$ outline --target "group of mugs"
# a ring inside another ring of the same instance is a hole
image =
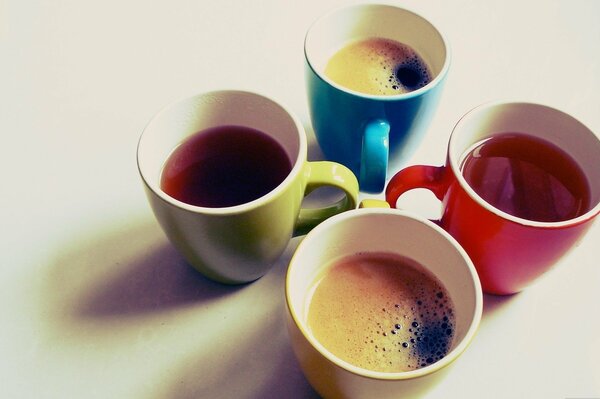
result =
[[[309,382],[323,397],[385,397],[416,394],[429,387],[466,348],[476,332],[482,313],[482,291],[495,294],[517,293],[550,268],[586,232],[600,211],[600,139],[574,118],[554,108],[534,103],[496,102],[476,107],[459,120],[451,133],[445,166],[414,165],[400,169],[422,140],[437,103],[450,65],[450,52],[444,36],[426,19],[408,10],[388,5],[365,4],[340,8],[321,17],[309,28],[305,42],[306,77],[311,123],[326,161],[307,161],[307,136],[298,118],[282,104],[266,96],[246,91],[226,90],[203,93],[172,104],[155,116],[142,132],[137,151],[138,166],[152,210],[170,241],[193,267],[211,279],[228,284],[247,283],[262,277],[282,254],[292,237],[308,233],[290,261],[286,282],[287,322],[293,349]],[[431,190],[442,203],[441,220],[431,221],[394,208],[400,195],[416,187]],[[344,193],[342,200],[317,208],[303,207],[303,197],[322,186],[335,187]],[[369,70],[380,68],[376,89],[365,87],[357,63],[366,63]],[[358,206],[359,190],[368,193],[385,191],[385,200],[365,200]]]

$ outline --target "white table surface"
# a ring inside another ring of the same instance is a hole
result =
[[[284,279],[287,263],[300,238],[295,238],[282,258],[265,277],[247,286],[229,287],[210,282],[189,268],[164,237],[148,206],[136,167],[135,154],[138,137],[151,117],[167,103],[199,92],[222,88],[242,88],[266,93],[289,106],[305,122],[311,143],[309,159],[321,159],[308,119],[303,72],[303,40],[306,28],[317,17],[345,0],[265,1],[222,0],[208,1],[48,1],[6,0],[0,3],[0,164],[2,188],[0,198],[0,395],[4,398],[316,398],[297,365],[284,326]],[[463,113],[484,101],[507,98],[545,103],[568,112],[600,135],[600,1],[430,1],[408,0],[397,2],[430,18],[446,33],[453,50],[453,62],[441,103],[424,143],[409,163],[442,164],[451,128]],[[597,222],[578,246],[553,269],[525,291],[510,297],[486,296],[484,316],[477,337],[444,381],[433,388],[425,398],[600,398],[600,227]],[[403,196],[403,206],[430,217],[436,216],[438,203],[425,193]]]

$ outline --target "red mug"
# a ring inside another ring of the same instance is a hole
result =
[[[494,102],[477,107],[462,117],[453,130],[448,145],[446,165],[440,167],[419,165],[407,167],[393,176],[386,188],[386,201],[392,207],[396,207],[397,200],[403,193],[416,188],[429,189],[442,203],[442,214],[437,223],[457,240],[470,256],[478,272],[484,292],[494,294],[511,294],[521,291],[535,279],[551,268],[587,231],[600,211],[600,141],[596,135],[577,120],[561,111],[540,104],[507,102]],[[573,217],[557,221],[539,221],[517,216],[499,209],[483,199],[467,181],[461,170],[464,157],[475,144],[487,140],[496,140],[504,132],[521,133],[550,142],[568,154],[579,166],[588,187],[586,208]]]

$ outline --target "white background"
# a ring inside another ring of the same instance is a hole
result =
[[[204,279],[186,265],[164,237],[147,204],[135,162],[136,142],[146,123],[162,107],[178,99],[211,89],[238,88],[259,91],[280,100],[301,118],[311,141],[309,159],[321,159],[310,128],[304,87],[303,37],[312,20],[333,7],[349,2],[337,0],[283,1],[204,0],[186,1],[45,1],[7,0],[0,2],[0,230],[0,387],[2,398],[315,398],[294,359],[284,325],[283,282],[288,259],[301,238],[294,239],[283,257],[263,279],[241,287],[222,286]],[[409,163],[442,164],[450,130],[463,113],[487,100],[510,99],[540,102],[568,112],[600,134],[600,1],[426,1],[410,0],[393,3],[413,9],[435,22],[452,43],[453,61],[441,103],[424,143]],[[523,293],[508,297],[485,296],[485,312],[477,337],[442,383],[432,388],[426,398],[600,398],[600,273],[599,260],[600,228],[597,222],[574,251]],[[439,204],[430,196],[414,194],[403,199],[404,207],[434,218]]]

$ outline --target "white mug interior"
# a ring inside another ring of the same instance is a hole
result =
[[[472,263],[466,253],[449,234],[433,223],[398,210],[369,208],[355,210],[337,215],[320,224],[300,244],[290,263],[286,283],[286,296],[290,313],[299,329],[312,346],[333,363],[355,374],[381,379],[408,379],[428,374],[449,364],[462,353],[473,337],[479,324],[482,310],[482,294],[479,279]],[[433,364],[413,371],[389,373],[363,369],[338,358],[326,349],[313,335],[307,325],[307,314],[310,294],[316,279],[332,260],[361,252],[378,252],[397,253],[417,261],[438,277],[448,291],[454,305],[456,320],[455,335],[451,349],[444,358]]]
[[[221,213],[233,208],[237,209],[247,204],[226,208],[207,208],[190,205],[177,200],[166,194],[160,187],[160,178],[163,166],[171,153],[185,139],[198,132],[211,127],[233,125],[249,127],[270,135],[280,143],[286,152],[293,166],[292,170],[284,182],[292,179],[301,169],[305,160],[307,144],[305,134],[301,123],[279,103],[265,96],[250,92],[233,90],[223,90],[196,95],[171,104],[156,115],[145,128],[138,143],[137,157],[140,174],[152,191],[166,201],[190,210],[202,209],[203,213],[210,212]],[[273,193],[286,184],[282,184],[270,193],[252,202],[252,204],[265,200]]]
[[[314,71],[324,80],[330,84],[345,91],[351,91],[330,80],[324,73],[327,64],[332,55],[350,42],[376,37],[394,40],[410,46],[417,52],[430,68],[434,78],[426,87],[431,86],[441,79],[448,69],[450,62],[450,56],[448,44],[444,37],[433,24],[421,16],[411,11],[390,5],[369,4],[342,7],[334,10],[315,21],[308,31],[305,38],[305,56]],[[423,88],[410,93],[421,92]]]
[[[505,218],[521,224],[541,227],[550,225],[554,227],[575,224],[592,217],[600,212],[600,140],[590,129],[571,116],[559,110],[540,104],[520,102],[500,101],[485,104],[475,108],[462,117],[454,128],[449,141],[448,154],[450,166],[461,185],[474,200],[487,209]],[[468,184],[460,172],[461,164],[467,152],[475,144],[500,133],[524,133],[551,142],[566,152],[578,163],[588,180],[590,191],[590,206],[587,212],[574,219],[556,222],[540,222],[523,219],[498,210],[480,197]]]

